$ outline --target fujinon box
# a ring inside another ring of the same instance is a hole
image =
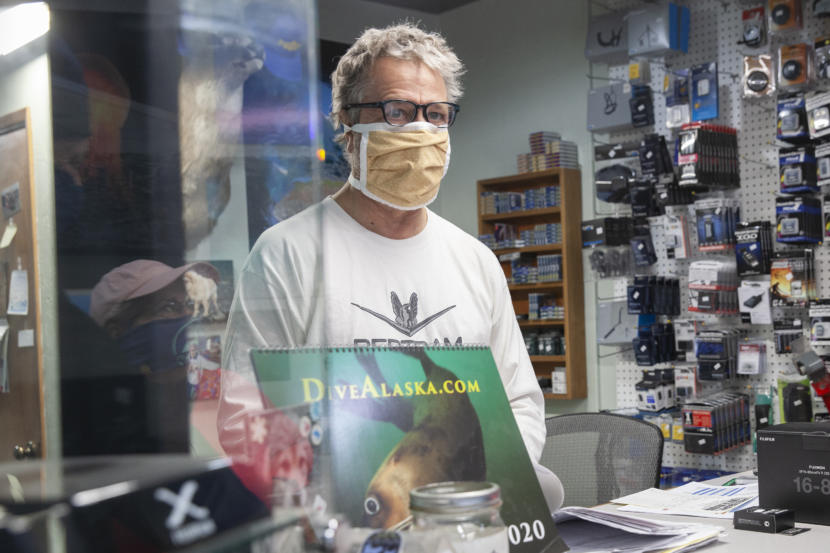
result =
[[[757,430],[757,453],[760,506],[794,509],[796,521],[800,522],[830,525],[830,443],[830,423],[813,423],[804,422],[781,424]]]

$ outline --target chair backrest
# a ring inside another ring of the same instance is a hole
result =
[[[656,425],[629,417],[607,413],[578,413],[551,417],[546,420],[547,436],[540,462],[554,472],[563,484],[565,497],[563,506],[591,506],[603,503],[618,497],[653,487],[659,487],[659,482],[663,448],[663,434]]]

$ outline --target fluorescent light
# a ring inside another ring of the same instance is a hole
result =
[[[5,55],[27,44],[48,32],[50,25],[49,10],[47,5],[42,2],[22,4],[0,11],[0,55]]]

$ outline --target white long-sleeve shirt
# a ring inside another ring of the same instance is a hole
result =
[[[481,344],[490,346],[512,410],[532,462],[537,463],[545,441],[544,402],[517,323],[505,276],[495,255],[478,240],[429,210],[426,227],[414,237],[400,240],[386,238],[368,230],[349,216],[333,199],[329,198],[265,231],[255,245],[241,271],[223,346],[223,381],[218,423],[221,443],[228,454],[244,451],[244,410],[261,407],[258,394],[253,393],[249,349],[255,347],[350,346],[395,346],[413,342],[434,345]]]

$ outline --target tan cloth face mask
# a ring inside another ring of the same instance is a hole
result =
[[[449,135],[446,128],[439,128],[427,122],[415,122],[400,126],[393,126],[385,123],[358,124],[344,129],[360,134],[360,179],[355,178],[352,173],[347,181],[367,196],[390,207],[403,210],[414,210],[424,207],[433,201],[437,195],[441,181],[448,168],[450,156]]]

